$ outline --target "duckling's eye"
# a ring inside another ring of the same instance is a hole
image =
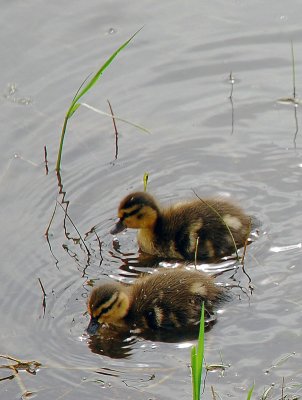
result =
[[[140,207],[137,207],[134,209],[128,212],[124,211],[121,220],[123,220],[134,215],[138,213],[142,207],[143,206],[138,206]]]
[[[98,312],[97,316],[96,314],[95,317],[98,318],[99,318],[105,314],[106,314],[115,306],[118,301],[118,299],[117,295],[113,295],[109,300],[110,301],[105,301],[101,306],[96,309]]]
[[[103,315],[107,313],[107,312],[111,310],[114,304],[115,303],[111,304],[107,307],[102,308],[102,309],[97,317],[98,318],[99,318]]]
[[[143,218],[144,214],[143,213],[139,213],[137,216],[138,221],[139,220]]]

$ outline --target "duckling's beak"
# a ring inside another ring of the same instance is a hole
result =
[[[116,224],[110,231],[111,234],[116,234],[121,232],[127,228],[126,226],[120,218],[119,220]]]
[[[91,319],[87,328],[87,333],[91,335],[92,335],[96,334],[100,326],[101,326],[97,319],[98,318],[95,318],[91,317]]]

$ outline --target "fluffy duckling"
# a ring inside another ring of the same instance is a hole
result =
[[[133,328],[141,332],[148,330],[162,330],[175,329],[179,330],[198,325],[200,319],[201,305],[204,300],[207,317],[213,313],[214,304],[226,298],[225,289],[215,285],[213,278],[202,272],[179,268],[175,269],[165,269],[150,275],[145,275],[137,279],[132,285],[116,282],[104,284],[93,289],[88,302],[88,311],[91,317],[87,332],[94,335],[103,323],[120,328]]]
[[[175,204],[165,208],[161,208],[150,194],[143,192],[136,192],[128,195],[121,202],[118,209],[119,220],[111,231],[113,235],[127,228],[138,229],[138,242],[140,249],[144,252],[158,257],[189,260],[193,260],[195,256],[200,260],[219,258],[234,253],[235,249],[234,240],[237,248],[243,246],[250,232],[251,224],[251,218],[242,211],[240,207],[224,199],[198,199]]]

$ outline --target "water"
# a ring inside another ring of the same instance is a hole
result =
[[[259,238],[248,248],[244,271],[231,265],[200,266],[211,272],[223,269],[216,281],[233,286],[234,299],[220,309],[217,323],[206,334],[206,364],[224,364],[225,370],[218,369],[207,373],[204,398],[212,398],[211,385],[221,398],[246,398],[248,390],[255,381],[254,397],[259,396],[272,385],[271,398],[281,398],[282,378],[287,396],[301,395],[301,217],[302,158],[299,107],[277,103],[278,99],[292,96],[291,39],[294,44],[297,95],[300,91],[302,76],[300,2],[255,2],[251,4],[235,1],[190,2],[100,2],[95,0],[85,3],[19,1],[3,3],[1,13],[1,131],[0,180],[2,264],[1,271],[1,354],[25,361],[36,361],[42,364],[33,375],[21,367],[17,377],[0,381],[1,398],[14,399],[32,391],[37,399],[168,399],[192,397],[189,365],[191,340],[179,343],[158,341],[139,337],[121,338],[117,335],[99,343],[84,336],[87,325],[86,302],[93,281],[112,278],[130,281],[147,267],[138,263],[135,233],[128,230],[115,241],[108,232],[113,225],[119,200],[131,190],[141,189],[144,171],[150,174],[148,189],[164,203],[193,196],[192,189],[202,196],[221,194],[235,199],[262,222]],[[108,113],[108,98],[116,115],[147,127],[152,133],[147,134],[119,121],[118,157],[115,161],[115,141],[112,120],[84,108],[78,110],[70,122],[66,136],[61,173],[63,188],[59,188],[54,170],[63,118],[72,98],[82,81],[99,67],[112,52],[142,25],[143,29],[103,75],[101,81],[85,98],[85,102]],[[63,200],[68,202],[68,219],[58,204],[46,241],[45,233],[56,205]],[[97,234],[90,233],[83,246],[73,224],[83,237],[97,224]],[[49,175],[45,171],[43,146],[47,147]],[[12,376],[12,369],[1,368],[0,378]],[[15,363],[1,357],[1,366]],[[46,293],[45,306],[39,279]]]

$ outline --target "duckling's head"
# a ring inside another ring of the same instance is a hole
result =
[[[110,232],[111,234],[115,234],[120,232],[127,228],[142,229],[149,229],[153,227],[159,214],[159,208],[154,198],[150,195],[144,192],[136,192],[130,194],[123,199],[120,204],[118,210],[118,214],[119,220],[116,224],[114,228]]]
[[[123,318],[127,315],[130,304],[130,299],[124,287],[118,283],[108,283],[94,288],[90,296],[88,303],[88,311],[91,317],[87,332],[94,335],[102,324],[123,325]]]

